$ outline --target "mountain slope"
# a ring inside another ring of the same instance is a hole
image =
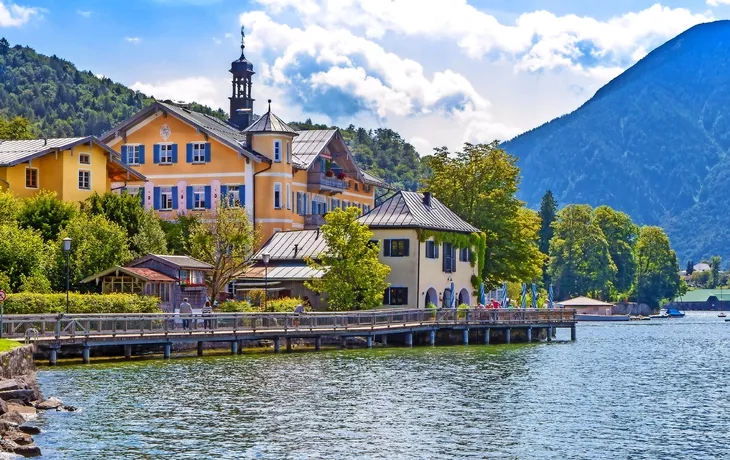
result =
[[[699,259],[715,252],[730,257],[730,234],[718,228],[708,228],[705,220],[713,214],[714,226],[730,227],[730,200],[723,199],[724,192],[730,184],[730,44],[730,21],[720,21],[696,26],[656,49],[631,68],[599,90],[594,97],[574,112],[521,135],[502,146],[517,157],[523,173],[521,196],[532,206],[537,206],[545,189],[551,189],[561,204],[572,203],[605,204],[629,213],[637,222],[666,226],[679,257]]]

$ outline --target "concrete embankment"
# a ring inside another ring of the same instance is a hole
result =
[[[41,455],[40,448],[35,445],[32,436],[40,433],[39,428],[26,423],[37,417],[38,411],[55,410],[59,411],[76,409],[64,405],[61,401],[56,398],[44,399],[37,384],[33,356],[34,350],[32,345],[27,345],[0,354],[0,452],[12,453],[26,457],[35,457]]]

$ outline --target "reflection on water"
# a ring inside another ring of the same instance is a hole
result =
[[[122,362],[41,370],[38,377],[43,391],[83,410],[78,413],[50,413],[39,420],[46,432],[35,439],[49,458],[79,459],[156,458],[196,459],[207,458],[566,458],[730,458],[730,446],[724,440],[730,425],[730,402],[724,389],[730,373],[730,326],[712,314],[690,314],[684,319],[645,322],[579,324],[578,341],[522,345],[478,345],[429,348],[331,351],[318,353],[271,354]],[[558,339],[569,339],[569,331],[560,331]]]

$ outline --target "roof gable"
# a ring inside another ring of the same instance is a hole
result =
[[[266,113],[243,130],[242,133],[246,134],[248,133],[252,134],[261,133],[283,133],[297,136],[297,132],[293,129],[277,116],[271,112],[270,108]]]
[[[316,258],[327,249],[327,245],[323,236],[319,230],[296,230],[292,231],[278,232],[271,236],[261,249],[254,255],[254,259],[261,260],[264,253],[269,253],[272,261],[283,260],[302,260],[307,257],[312,258]]]
[[[292,146],[292,152],[293,162],[302,169],[308,169],[336,135],[337,130],[332,129],[326,130],[311,130],[297,131],[298,136],[293,139]]]
[[[181,269],[204,270],[210,270],[214,268],[213,266],[209,264],[196,259],[189,256],[177,255],[148,254],[127,264],[128,267],[136,267],[145,262],[152,260],[157,261],[173,268]]]

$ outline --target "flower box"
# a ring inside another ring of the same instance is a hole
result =
[[[325,176],[328,177],[332,177],[334,176],[334,172],[332,170],[328,170],[325,172]]]
[[[342,172],[340,172],[337,176],[338,179],[343,180],[347,177],[346,173]]]

